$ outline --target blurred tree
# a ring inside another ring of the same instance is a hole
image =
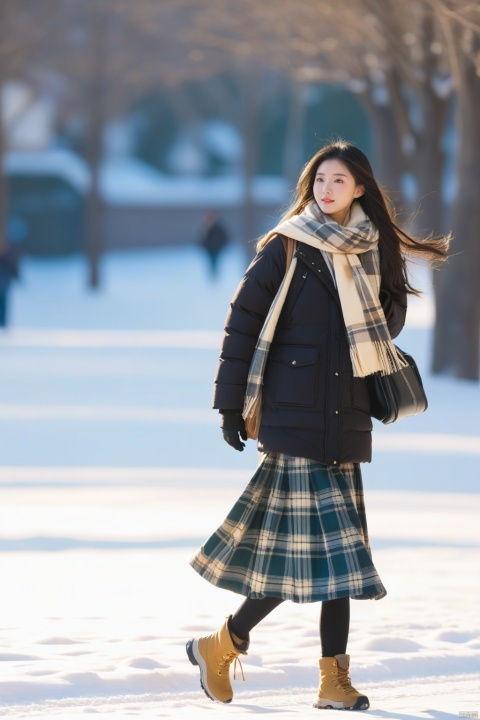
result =
[[[478,229],[480,225],[480,204],[478,200],[478,177],[480,159],[480,5],[462,0],[427,0],[439,19],[448,53],[456,94],[456,108],[455,117],[457,145],[455,175],[456,189],[452,222],[452,229],[454,237],[453,253],[436,284],[436,320],[434,341],[433,372],[478,381],[479,377],[480,315],[480,243],[478,239]]]
[[[8,31],[8,16],[10,9],[9,3],[2,3],[0,6],[0,252],[2,252],[7,244],[7,212],[8,208],[7,191],[7,185],[3,165],[5,146],[5,134],[4,121],[5,111],[4,104],[5,78],[8,77],[7,68],[6,34]]]
[[[368,37],[370,49],[365,48],[366,74],[368,78],[367,90],[363,95],[365,101],[370,107],[383,159],[380,174],[389,190],[398,190],[408,175],[414,182],[413,191],[406,189],[409,208],[416,204],[415,223],[418,231],[441,232],[445,221],[441,188],[444,161],[442,139],[446,124],[451,83],[440,81],[449,73],[442,49],[438,41],[438,23],[430,8],[419,2],[411,2],[410,12],[393,0],[386,0],[380,3],[375,0],[362,0],[367,12],[367,21],[371,30]]]
[[[15,0],[1,0],[0,5],[0,247],[5,246],[8,239],[8,190],[4,167],[4,155],[7,144],[7,137],[10,129],[19,119],[30,103],[36,98],[38,91],[38,85],[32,81],[32,92],[7,116],[6,96],[7,84],[25,78],[25,59],[37,50],[43,38],[45,27],[47,32],[51,20],[52,4],[51,0],[46,0],[41,9],[34,2],[28,9],[23,5],[18,6]]]
[[[210,0],[191,0],[188,30],[190,45],[203,53],[225,48],[225,62],[245,67],[245,55],[255,67],[249,93],[252,97],[261,79],[260,67],[264,66],[281,71],[290,84],[289,107],[285,166],[287,175],[292,182],[298,173],[305,114],[302,87],[314,83],[341,85],[357,93],[369,116],[373,129],[375,166],[377,174],[399,206],[421,199],[415,222],[419,228],[440,229],[442,220],[442,201],[440,189],[444,159],[441,140],[447,116],[449,84],[438,82],[446,71],[444,53],[436,40],[439,30],[432,10],[420,1],[411,2],[411,12],[407,12],[394,0],[355,0],[336,6],[317,0],[288,0],[259,4],[251,0],[222,1],[220,5]],[[245,150],[247,154],[254,138],[250,129],[250,141]],[[254,123],[255,113],[248,112],[249,123]],[[405,183],[406,175],[412,179],[409,186]]]
[[[57,108],[56,124],[75,126],[77,133],[85,137],[84,152],[92,174],[88,199],[85,249],[88,259],[88,283],[94,289],[100,282],[99,268],[102,246],[103,205],[99,188],[101,163],[104,152],[104,132],[109,121],[125,114],[138,99],[160,84],[167,87],[220,71],[218,62],[213,68],[188,54],[187,48],[181,44],[172,28],[181,29],[186,20],[183,0],[178,0],[175,4],[159,3],[154,0],[139,0],[134,4],[126,0],[84,0],[80,3],[70,0],[47,0],[38,4],[27,0],[0,0],[0,82],[17,78],[26,81],[30,86],[52,98]],[[6,186],[0,187],[0,202],[5,203]]]
[[[254,237],[254,214],[253,185],[261,149],[261,107],[274,96],[276,87],[271,77],[280,77],[283,83],[279,93],[289,96],[286,115],[286,140],[277,150],[290,185],[294,186],[303,158],[303,134],[305,123],[305,105],[301,84],[322,81],[336,83],[346,80],[333,59],[323,77],[318,74],[319,59],[325,56],[324,45],[331,47],[335,28],[328,22],[343,6],[333,12],[329,4],[312,0],[287,0],[259,3],[254,0],[186,0],[189,10],[187,23],[183,29],[182,38],[189,46],[193,55],[209,58],[212,67],[220,58],[221,67],[236,69],[237,84],[236,101],[232,104],[243,141],[244,217],[244,236],[249,239]],[[315,78],[309,77],[308,68],[315,69]]]

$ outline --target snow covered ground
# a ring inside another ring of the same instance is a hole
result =
[[[24,262],[22,282],[13,292],[12,327],[0,337],[0,717],[77,719],[91,713],[108,718],[249,717],[266,713],[287,719],[319,716],[312,706],[318,679],[318,605],[283,605],[253,632],[250,653],[243,664],[247,681],[235,680],[236,697],[230,706],[214,705],[199,688],[197,673],[184,656],[184,642],[195,633],[212,632],[242,599],[210,586],[193,572],[187,562],[204,538],[216,528],[250,477],[258,460],[253,443],[240,455],[222,441],[216,413],[209,409],[220,335],[229,300],[244,269],[246,255],[233,247],[224,258],[218,283],[208,281],[204,259],[193,249],[114,253],[104,260],[105,288],[97,295],[83,291],[85,271],[80,258]],[[352,603],[351,657],[353,682],[371,696],[370,718],[443,720],[480,711],[479,526],[480,389],[477,385],[428,376],[432,310],[427,274],[417,270],[428,297],[413,304],[399,344],[412,352],[424,373],[431,408],[425,415],[388,427],[375,425],[373,464],[364,466],[367,508],[374,559],[389,593],[383,601]]]

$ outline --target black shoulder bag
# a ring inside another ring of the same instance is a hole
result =
[[[369,392],[371,408],[371,415],[385,424],[391,423],[403,418],[420,414],[427,409],[428,403],[419,371],[415,362],[411,356],[395,346],[398,353],[407,361],[408,365],[400,370],[389,375],[383,375],[375,373],[365,378]]]

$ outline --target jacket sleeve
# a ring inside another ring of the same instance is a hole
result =
[[[380,293],[380,300],[383,308],[391,338],[394,339],[399,335],[405,324],[407,308],[407,294],[404,295],[401,302],[393,298],[389,292],[381,288]]]
[[[248,268],[232,299],[226,321],[225,329],[214,386],[213,408],[224,410],[231,409],[241,411],[244,401],[248,372],[259,335],[271,305],[285,274],[286,255],[282,239],[278,236],[271,239],[256,256]]]

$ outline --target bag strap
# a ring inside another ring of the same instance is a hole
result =
[[[297,241],[291,238],[281,235],[282,241],[284,246],[286,254],[286,273],[289,268],[296,250],[296,245]]]

